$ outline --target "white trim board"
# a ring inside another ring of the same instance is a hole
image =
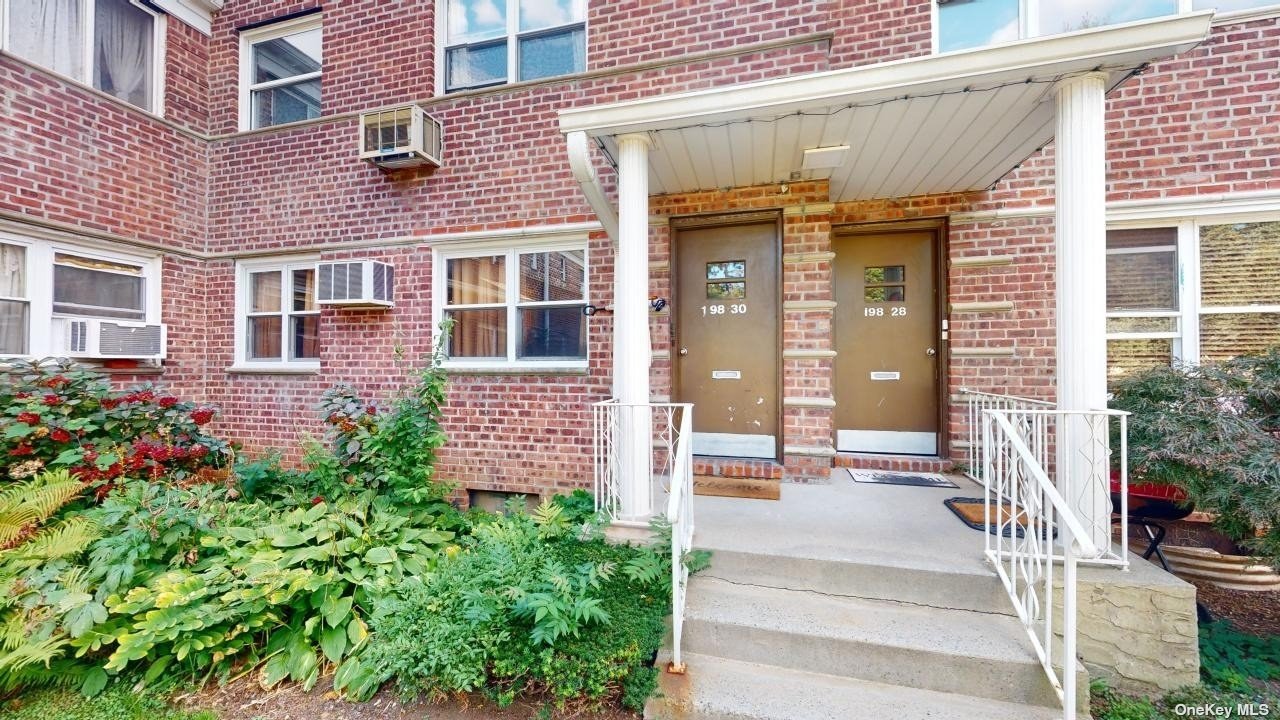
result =
[[[764,435],[721,433],[693,432],[692,437],[692,451],[694,455],[770,459],[776,459],[777,451],[776,435]]]
[[[843,452],[876,453],[902,455],[916,455],[935,456],[938,450],[938,434],[929,432],[882,431],[860,430],[837,430],[837,450]]]

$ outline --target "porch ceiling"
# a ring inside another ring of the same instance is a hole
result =
[[[1206,38],[1212,13],[1208,11],[984,48],[760,82],[561,111],[561,132],[591,136],[612,159],[617,157],[616,136],[647,132],[653,142],[649,165],[650,192],[656,194],[829,178],[833,202],[986,189],[1054,137],[1056,109],[1055,88],[1063,78],[1093,71],[1106,72],[1113,88],[1146,63],[1188,50]],[[806,149],[848,147],[831,153],[804,167]]]

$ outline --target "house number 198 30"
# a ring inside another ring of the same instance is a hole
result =
[[[721,304],[705,305],[701,307],[703,316],[713,315],[711,316],[726,315],[745,315],[747,312],[747,306],[744,302],[734,304]]]

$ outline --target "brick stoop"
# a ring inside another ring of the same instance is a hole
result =
[[[693,475],[700,476],[780,480],[784,479],[784,468],[782,464],[775,461],[763,459],[699,456],[693,456]]]
[[[834,463],[836,467],[855,469],[908,472],[944,473],[952,471],[955,467],[952,460],[933,456],[919,456],[887,455],[842,452],[835,454]]]

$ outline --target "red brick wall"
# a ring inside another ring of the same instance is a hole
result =
[[[0,209],[143,240],[194,249],[203,246],[205,232],[207,143],[134,110],[5,55],[0,58],[0,137],[4,137],[4,152],[0,154]]]
[[[165,94],[164,117],[202,134],[207,132],[209,123],[209,39],[199,31],[180,21],[171,18],[167,23],[165,58]]]

